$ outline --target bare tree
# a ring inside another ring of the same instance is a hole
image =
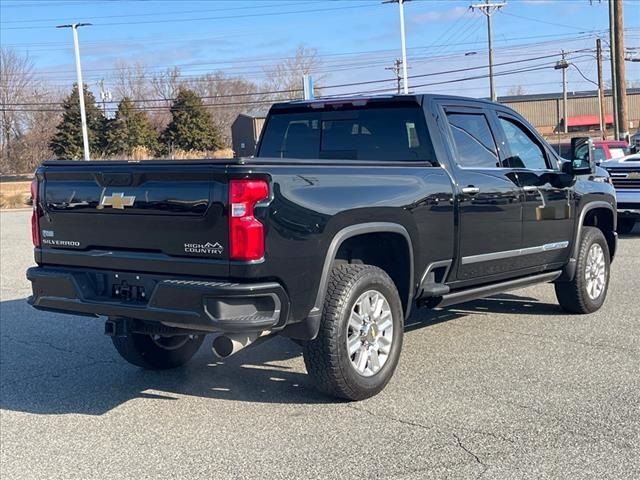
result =
[[[6,48],[0,48],[0,149],[5,167],[10,165],[12,154],[12,143],[25,131],[25,120],[28,115],[27,106],[18,104],[29,103],[35,86],[35,79],[32,60],[26,55],[20,55],[14,50]]]
[[[238,77],[228,77],[222,72],[214,72],[187,81],[188,86],[202,98],[205,105],[209,105],[209,109],[217,125],[221,129],[223,143],[227,146],[231,146],[231,125],[240,113],[254,113],[266,108],[264,96],[258,93],[258,86],[254,83]]]
[[[32,172],[42,161],[53,157],[50,147],[50,142],[55,133],[62,114],[54,108],[43,108],[38,111],[31,112],[24,119],[24,132],[13,142],[11,168],[11,172],[20,173]],[[32,96],[32,101],[38,103],[48,103],[61,102],[62,92],[46,89],[35,91]]]
[[[272,67],[265,68],[266,82],[265,88],[269,91],[279,91],[283,92],[270,95],[273,100],[283,100],[301,98],[303,90],[302,81],[304,75],[313,75],[314,83],[314,94],[319,95],[321,91],[321,85],[325,75],[319,75],[318,71],[322,65],[322,60],[318,57],[317,50],[300,45],[296,50],[295,55]]]
[[[178,67],[171,67],[173,68],[168,68],[163,72],[153,74],[151,78],[151,87],[154,98],[162,99],[166,101],[170,101],[175,97],[177,92],[183,81],[180,68]]]
[[[517,86],[513,86],[508,90],[507,95],[514,96],[525,95],[526,93],[526,89],[521,85],[515,85]]]
[[[158,99],[150,105],[145,105],[157,108],[150,113],[150,121],[153,127],[160,131],[164,129],[172,118],[169,109],[163,107],[170,107],[179,89],[183,82],[181,71],[179,67],[171,67],[162,72],[152,74],[150,80],[151,98]]]
[[[115,97],[120,100],[126,97],[136,99],[144,99],[151,95],[151,76],[147,69],[146,65],[142,62],[129,63],[125,61],[119,60],[114,65],[114,73],[111,79],[113,86]]]

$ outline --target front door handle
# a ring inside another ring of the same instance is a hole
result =
[[[471,195],[475,195],[480,192],[480,189],[479,188],[472,185],[465,187],[462,188],[462,192],[465,194]]]
[[[524,191],[529,193],[534,192],[538,192],[540,187],[531,185],[527,185],[522,187]]]

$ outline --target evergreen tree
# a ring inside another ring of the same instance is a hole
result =
[[[145,112],[137,110],[129,98],[125,96],[119,104],[115,117],[109,124],[106,133],[106,138],[105,140],[107,153],[114,155],[130,155],[135,147],[146,147],[152,151],[156,151],[158,147],[157,133],[151,126],[148,118]]]
[[[60,158],[77,160],[83,158],[83,146],[78,87],[75,83],[72,92],[63,102],[63,116],[61,121],[58,125],[56,133],[50,143],[50,147],[56,156]],[[99,155],[103,153],[106,120],[101,110],[97,107],[94,95],[84,86],[84,96],[89,145],[92,155]]]
[[[210,113],[203,105],[202,101],[194,91],[182,87],[178,91],[176,98],[171,108],[172,119],[162,134],[161,139],[166,152],[177,148],[185,150],[198,150],[202,151],[215,150],[221,148],[222,142],[220,133],[214,122]]]

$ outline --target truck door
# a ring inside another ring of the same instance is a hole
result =
[[[523,221],[521,253],[518,264],[522,268],[565,262],[568,258],[570,245],[574,230],[575,208],[573,201],[572,179],[570,175],[562,173],[546,147],[530,127],[513,115],[497,110],[496,115],[500,148],[505,155],[504,164],[513,168],[523,192]]]
[[[498,145],[490,127],[489,112],[481,106],[446,106],[445,109],[454,159],[453,166],[457,187],[459,255],[456,280],[473,280],[494,275],[504,275],[516,269],[513,259],[521,245],[522,215],[521,191],[514,172],[502,165]]]

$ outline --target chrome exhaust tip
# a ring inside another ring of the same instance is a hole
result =
[[[214,355],[221,359],[227,358],[232,355],[252,344],[257,340],[268,336],[269,332],[250,332],[252,333],[232,334],[220,334],[213,339],[211,348]]]

